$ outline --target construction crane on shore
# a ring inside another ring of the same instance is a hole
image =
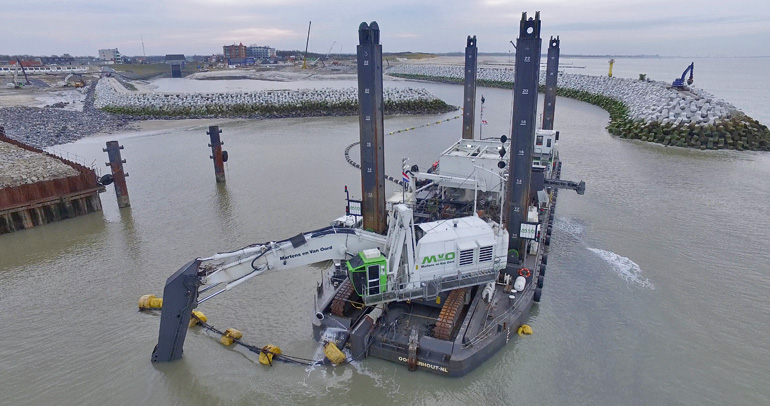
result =
[[[330,46],[329,50],[326,55],[325,60],[328,60],[333,48],[336,43],[336,41],[333,41],[332,45]]]
[[[306,43],[306,47],[303,60],[303,64],[302,69],[306,69],[306,65],[308,50],[309,43],[309,39],[312,21],[309,21],[307,37]]]
[[[23,74],[25,79],[25,85],[30,86],[31,84],[21,61],[19,58],[16,58],[17,63],[17,67],[16,71],[18,71],[18,68],[21,68]],[[14,75],[14,79],[15,85],[19,85],[18,84],[16,77],[16,72]]]

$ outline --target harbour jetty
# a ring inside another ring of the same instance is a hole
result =
[[[622,78],[559,73],[557,94],[598,105],[610,113],[610,122],[607,128],[610,133],[623,138],[636,139],[673,146],[709,149],[770,150],[770,131],[768,127],[747,116],[733,105],[715,97],[702,89],[692,88],[686,91],[671,89],[669,84],[663,82]],[[398,77],[461,84],[463,79],[463,70],[460,66],[400,65],[387,69],[386,74]],[[480,85],[513,89],[513,70],[494,68],[478,68],[478,81]],[[545,75],[541,72],[540,83],[542,88],[545,82]]]
[[[94,171],[78,163],[49,154],[43,151],[6,137],[4,129],[0,126],[0,234],[7,233],[102,210],[98,194],[105,189],[97,183],[97,177]]]
[[[280,90],[228,93],[139,93],[122,90],[120,85],[112,78],[102,78],[96,86],[95,106],[107,112],[146,118],[202,118],[225,117],[248,118],[271,118],[358,115],[358,91],[354,87],[339,89],[328,88],[320,89]],[[384,93],[386,114],[433,114],[451,111],[455,109],[423,88],[385,88]]]

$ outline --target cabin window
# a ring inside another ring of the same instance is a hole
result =
[[[541,146],[543,145],[543,136],[537,136],[536,141],[536,145]]]
[[[473,263],[473,258],[474,256],[473,249],[468,249],[470,250],[464,250],[460,251],[459,264],[459,266],[463,266],[470,265]]]
[[[425,231],[421,228],[419,227],[415,227],[415,242],[419,242],[421,238],[425,235]]]
[[[352,258],[349,261],[350,269],[355,270],[363,265],[364,265],[363,259],[359,256],[361,255],[357,255]]]
[[[553,141],[549,138],[548,140],[547,138],[546,145],[547,147],[551,147],[551,142]]]
[[[380,279],[379,275],[380,267],[379,265],[371,265],[367,267],[368,277],[368,294],[372,295],[373,294],[378,294],[379,292]]]
[[[487,246],[485,247],[481,247],[480,250],[479,258],[479,262],[485,262],[492,261],[493,253],[493,246]]]

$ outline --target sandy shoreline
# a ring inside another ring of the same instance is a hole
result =
[[[215,125],[221,126],[223,124],[245,120],[243,119],[214,118],[206,119],[196,119],[155,120],[143,120],[133,122],[130,128],[123,130],[100,132],[89,135],[85,138],[113,135],[117,136],[129,134],[139,136],[154,135],[164,133],[173,130],[191,130],[205,128]]]
[[[82,111],[85,98],[85,91],[73,88],[37,88],[15,89],[4,89],[0,90],[0,108],[21,106],[26,107],[43,107],[53,105],[57,103],[62,103],[65,110],[76,111]]]
[[[298,71],[292,68],[284,68],[275,70],[240,70],[242,69],[218,71],[198,72],[186,77],[186,79],[197,80],[205,80],[234,78],[243,79],[273,81],[283,82],[316,80],[320,81],[327,80],[353,80],[357,79],[355,71],[351,72],[347,69],[339,71],[324,70]]]

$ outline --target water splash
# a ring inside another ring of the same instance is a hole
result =
[[[375,371],[364,365],[365,360],[353,361],[352,354],[348,348],[342,348],[342,350],[350,362],[343,366],[335,367],[326,366],[317,370],[317,365],[309,366],[305,369],[306,375],[301,384],[307,387],[317,387],[318,383],[311,380],[316,379],[320,379],[326,387],[326,391],[330,393],[333,391],[346,391],[349,387],[349,383],[354,375],[354,371],[360,375],[368,377],[372,382],[371,384],[376,387],[387,389],[389,399],[395,396],[403,395],[400,391],[400,384],[398,384],[394,376],[389,376],[383,375]],[[326,356],[323,351],[323,346],[326,341],[333,341],[338,338],[338,334],[342,332],[347,332],[347,329],[343,328],[327,327],[322,334],[320,344],[312,359],[322,359]]]
[[[653,283],[647,278],[642,275],[642,271],[638,264],[637,264],[628,258],[620,255],[613,252],[589,247],[588,249],[598,255],[604,260],[611,265],[613,270],[622,278],[629,282],[644,288],[655,289]]]
[[[323,331],[319,345],[314,354],[312,359],[317,360],[325,358],[324,345],[329,341],[334,341],[339,333],[343,332],[347,332],[347,329],[343,328],[328,327]],[[311,365],[306,368],[308,378],[312,372],[316,369],[317,365]],[[349,351],[345,348],[341,349],[349,359],[350,357]]]
[[[583,234],[585,228],[584,224],[576,220],[569,218],[556,218],[554,222],[554,227],[571,235],[577,237]]]

